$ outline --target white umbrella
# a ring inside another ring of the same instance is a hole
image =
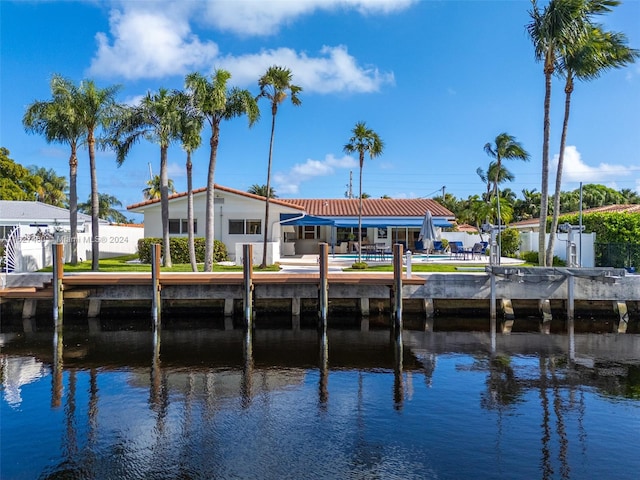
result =
[[[436,231],[433,223],[433,219],[430,210],[426,210],[425,214],[419,235],[418,240],[423,242],[427,251],[432,247],[433,241],[437,239]]]

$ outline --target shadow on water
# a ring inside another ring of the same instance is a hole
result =
[[[443,478],[455,471],[464,478],[483,478],[481,473],[495,467],[498,478],[576,478],[588,473],[592,465],[576,452],[605,448],[587,428],[590,413],[585,396],[629,401],[640,418],[640,335],[587,334],[551,335],[517,333],[492,337],[488,332],[426,332],[409,328],[400,331],[387,328],[383,322],[354,320],[350,327],[317,329],[293,325],[248,329],[238,328],[229,322],[174,319],[155,329],[136,325],[136,329],[112,330],[105,323],[94,327],[76,325],[57,330],[0,334],[3,411],[2,433],[16,441],[12,445],[2,442],[2,478],[39,478]],[[29,438],[42,428],[37,459],[29,469],[21,471],[19,452],[34,449]],[[624,478],[634,460],[603,461],[593,471],[612,467],[617,478]],[[28,385],[49,382],[36,411],[27,410],[33,389]],[[460,443],[470,460],[459,465]],[[518,452],[522,464],[514,465],[509,449]],[[608,436],[606,444],[626,441]],[[614,426],[623,430],[625,418]]]

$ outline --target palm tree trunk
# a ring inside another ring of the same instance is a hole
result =
[[[263,251],[262,263],[259,268],[264,269],[267,265],[267,254],[268,232],[269,213],[270,195],[269,196],[270,188],[270,182],[272,162],[272,157],[274,138],[275,125],[276,113],[273,111],[270,143],[268,165],[267,181],[266,186],[265,216]]]
[[[160,167],[161,189],[161,214],[162,222],[163,244],[164,251],[163,260],[163,267],[172,267],[172,262],[170,248],[169,225],[168,185],[167,158],[167,151],[168,147],[163,145],[161,148],[161,163]]]
[[[549,244],[547,248],[546,259],[547,265],[553,265],[553,257],[555,238],[555,234],[558,224],[558,219],[560,212],[560,197],[563,167],[564,155],[570,110],[570,102],[573,89],[573,83],[571,74],[569,72],[565,88],[565,106],[563,126],[561,137],[560,149],[557,170],[555,186],[554,201],[552,220],[550,231]]]
[[[210,156],[207,180],[206,203],[206,217],[205,240],[205,259],[204,272],[211,272],[213,269],[213,257],[215,241],[214,231],[215,209],[214,191],[215,187],[214,183],[215,170],[217,159],[217,150],[219,142],[219,123],[212,123],[212,134],[210,140]]]
[[[74,142],[71,146],[71,154],[69,162],[70,171],[69,194],[70,226],[71,265],[76,265],[78,260],[78,250],[77,246],[78,242],[77,229],[77,213],[78,209],[77,186],[77,168],[78,164],[77,155],[77,148]]]
[[[357,239],[359,247],[358,250],[358,262],[361,263],[362,239],[362,207],[363,203],[362,194],[362,178],[364,159],[364,151],[360,151],[359,166],[360,164],[359,177],[359,200],[358,223],[358,237]]]
[[[538,257],[540,266],[546,266],[546,254],[545,250],[546,238],[546,226],[548,206],[548,186],[549,164],[549,148],[550,126],[550,109],[551,87],[551,78],[553,71],[553,67],[545,67],[545,88],[544,111],[544,125],[542,163],[541,196],[539,227],[539,244]]]
[[[187,151],[187,159],[186,166],[188,190],[187,216],[188,228],[188,242],[189,256],[192,269],[193,272],[197,272],[197,264],[195,252],[194,238],[193,211],[193,198],[192,175],[192,170],[191,151]]]
[[[99,231],[99,200],[97,180],[97,175],[95,159],[95,139],[92,129],[88,133],[88,140],[87,138],[89,153],[91,184],[91,208],[92,226],[91,230],[92,260],[92,271],[99,271],[99,246],[100,242]]]

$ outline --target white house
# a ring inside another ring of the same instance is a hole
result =
[[[35,271],[51,264],[52,249],[51,244],[55,242],[62,242],[66,262],[71,260],[71,250],[69,246],[70,218],[70,210],[34,201],[16,201],[0,200],[0,241],[5,247],[5,254],[1,263],[7,266],[8,270],[18,272]],[[143,229],[135,226],[112,225],[104,220],[100,220],[100,258],[104,258],[137,252],[137,240],[143,236]],[[90,259],[91,243],[91,216],[78,212],[78,260]]]
[[[267,264],[277,262],[281,256],[318,253],[318,242],[328,242],[336,252],[346,253],[350,246],[349,241],[357,234],[359,201],[355,199],[270,199]],[[366,243],[383,243],[390,246],[394,241],[403,243],[409,248],[414,248],[426,211],[430,209],[436,227],[450,227],[454,214],[431,199],[364,199],[363,203],[362,222],[363,231],[362,241]],[[226,244],[231,260],[239,261],[243,244],[254,243],[254,263],[260,263],[262,259],[263,228],[265,213],[265,197],[215,184],[214,238]],[[153,199],[129,206],[127,210],[144,214],[145,237],[162,237],[160,199]],[[187,236],[187,193],[178,193],[169,197],[169,233],[173,236]],[[194,189],[194,229],[197,236],[204,237],[205,219],[206,188]]]

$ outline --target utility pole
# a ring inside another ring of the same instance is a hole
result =
[[[442,186],[442,198],[444,203],[446,197],[445,196],[445,190],[446,186]]]
[[[346,198],[351,199],[353,198],[353,189],[352,191],[353,183],[353,171],[350,171],[350,175],[349,182],[347,185],[347,190],[345,193]]]

